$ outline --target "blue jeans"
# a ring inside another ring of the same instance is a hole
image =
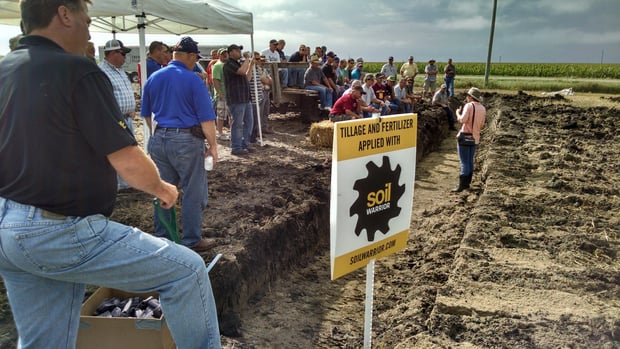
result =
[[[333,101],[333,93],[329,92],[328,88],[322,85],[308,85],[304,87],[306,88],[305,89],[313,90],[319,92],[320,101],[321,105],[321,108],[330,107],[332,107]]]
[[[474,170],[474,164],[475,154],[477,149],[477,145],[473,146],[462,146],[457,144],[457,151],[459,156],[460,162],[460,168],[461,166],[460,175],[465,176],[473,174]]]
[[[445,76],[444,79],[445,83],[447,87],[448,96],[454,96],[454,76]]]
[[[380,110],[380,114],[381,116],[388,115],[388,111],[387,110],[389,105],[387,103],[383,106],[382,106],[379,104],[375,103],[371,103],[371,106],[375,108]],[[369,115],[371,114],[369,113],[368,113]]]
[[[18,348],[75,348],[77,335],[80,322],[79,317],[86,284],[101,285],[130,292],[158,292],[166,320],[178,348],[221,348],[216,307],[209,278],[204,261],[200,256],[187,248],[164,239],[159,239],[134,228],[111,221],[101,215],[82,217],[51,217],[47,212],[33,206],[22,204],[0,197],[0,274],[4,281],[19,336]]]
[[[290,85],[289,80],[289,72],[288,68],[279,68],[279,74],[281,85],[282,88],[287,87]]]
[[[253,114],[252,107],[253,109],[252,103],[249,102],[245,103],[241,103],[229,104],[229,110],[232,117],[231,134],[231,152],[239,152],[250,147],[250,143],[253,127]]]
[[[204,140],[198,138],[190,134],[173,130],[156,129],[148,145],[149,152],[159,171],[162,180],[174,185],[181,185],[183,192],[181,212],[181,219],[183,231],[182,244],[189,247],[196,245],[202,239],[202,220],[203,210],[207,207],[208,191],[207,176],[204,168],[205,150]],[[154,212],[154,220],[155,236],[170,238],[168,232],[160,221],[157,212]],[[162,209],[164,218],[168,221],[170,220],[170,210]]]
[[[290,71],[289,77],[288,84],[289,82],[289,87],[299,87],[303,88],[304,86],[304,79],[305,69],[301,68],[289,68],[289,73]]]

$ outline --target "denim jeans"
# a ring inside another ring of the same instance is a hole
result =
[[[289,87],[299,87],[303,88],[304,84],[304,79],[305,69],[301,68],[289,68],[289,72],[290,72],[288,81]]]
[[[475,154],[477,149],[477,145],[473,146],[462,146],[457,143],[457,151],[459,156],[460,162],[460,168],[461,166],[460,175],[465,176],[473,174],[474,170],[474,164]]]
[[[250,143],[253,127],[253,114],[252,107],[253,109],[252,103],[249,102],[245,103],[237,103],[229,105],[229,110],[232,117],[231,134],[231,150],[233,153],[242,151],[242,149],[246,149],[250,147]]]
[[[455,127],[455,119],[452,110],[448,107],[442,107],[442,108],[446,113],[449,125],[449,126],[451,129]]]
[[[207,207],[208,193],[207,175],[204,168],[205,150],[204,140],[198,138],[188,133],[171,130],[156,129],[148,145],[150,155],[157,167],[163,180],[174,185],[181,185],[183,192],[181,212],[182,234],[182,244],[189,247],[196,245],[202,239],[202,220],[203,210]],[[154,209],[154,220],[155,236],[170,238],[168,233]],[[170,221],[170,210],[161,209],[165,220]]]
[[[388,115],[388,106],[387,102],[384,106],[382,106],[379,104],[375,103],[371,103],[371,106],[375,108],[380,110],[380,114],[381,116]]]
[[[322,85],[308,85],[304,87],[306,88],[305,89],[313,90],[319,92],[320,101],[321,105],[321,108],[330,107],[332,107],[333,99],[333,93],[329,92],[328,88]]]
[[[279,68],[279,74],[281,85],[282,88],[290,86],[289,85],[289,72],[288,68]]]
[[[19,335],[18,348],[75,348],[77,335],[80,322],[79,317],[86,284],[101,285],[130,292],[158,292],[166,320],[178,348],[221,348],[216,307],[209,277],[206,271],[204,260],[197,254],[183,246],[175,244],[165,239],[159,239],[134,228],[111,221],[101,215],[82,217],[55,217],[47,212],[29,205],[22,204],[0,197],[0,274],[3,279]]]
[[[444,79],[445,83],[447,87],[448,96],[454,96],[454,76],[445,76]]]

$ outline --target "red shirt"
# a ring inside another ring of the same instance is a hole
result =
[[[339,98],[333,106],[330,114],[337,115],[345,115],[347,109],[357,114],[357,110],[358,104],[357,100],[353,98],[351,93],[345,93]]]

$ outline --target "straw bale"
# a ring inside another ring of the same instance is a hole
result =
[[[310,128],[310,140],[312,144],[322,147],[331,148],[333,144],[334,123],[328,120],[324,120],[317,123],[313,123]]]

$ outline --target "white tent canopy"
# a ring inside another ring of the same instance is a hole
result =
[[[140,58],[141,66],[146,67],[146,53],[145,32],[152,34],[171,34],[182,35],[213,34],[250,34],[253,51],[253,20],[252,13],[243,11],[218,0],[176,0],[172,1],[160,0],[92,0],[93,5],[89,7],[89,16],[93,19],[89,30],[98,32],[121,33],[139,33]],[[13,25],[19,26],[21,18],[19,4],[19,0],[0,0],[0,24]],[[146,82],[146,69],[141,69],[141,80]],[[145,145],[149,136],[145,126],[144,139]]]
[[[89,9],[89,15],[94,19],[89,30],[93,31],[115,33],[139,33],[138,25],[140,20],[136,15],[145,14],[144,23],[149,34],[174,34],[181,35],[204,34],[253,34],[253,23],[252,14],[241,10],[217,0],[181,0],[171,1],[157,0],[153,1],[145,0],[93,0],[93,4]],[[0,0],[0,24],[19,25],[20,19],[19,0]]]

